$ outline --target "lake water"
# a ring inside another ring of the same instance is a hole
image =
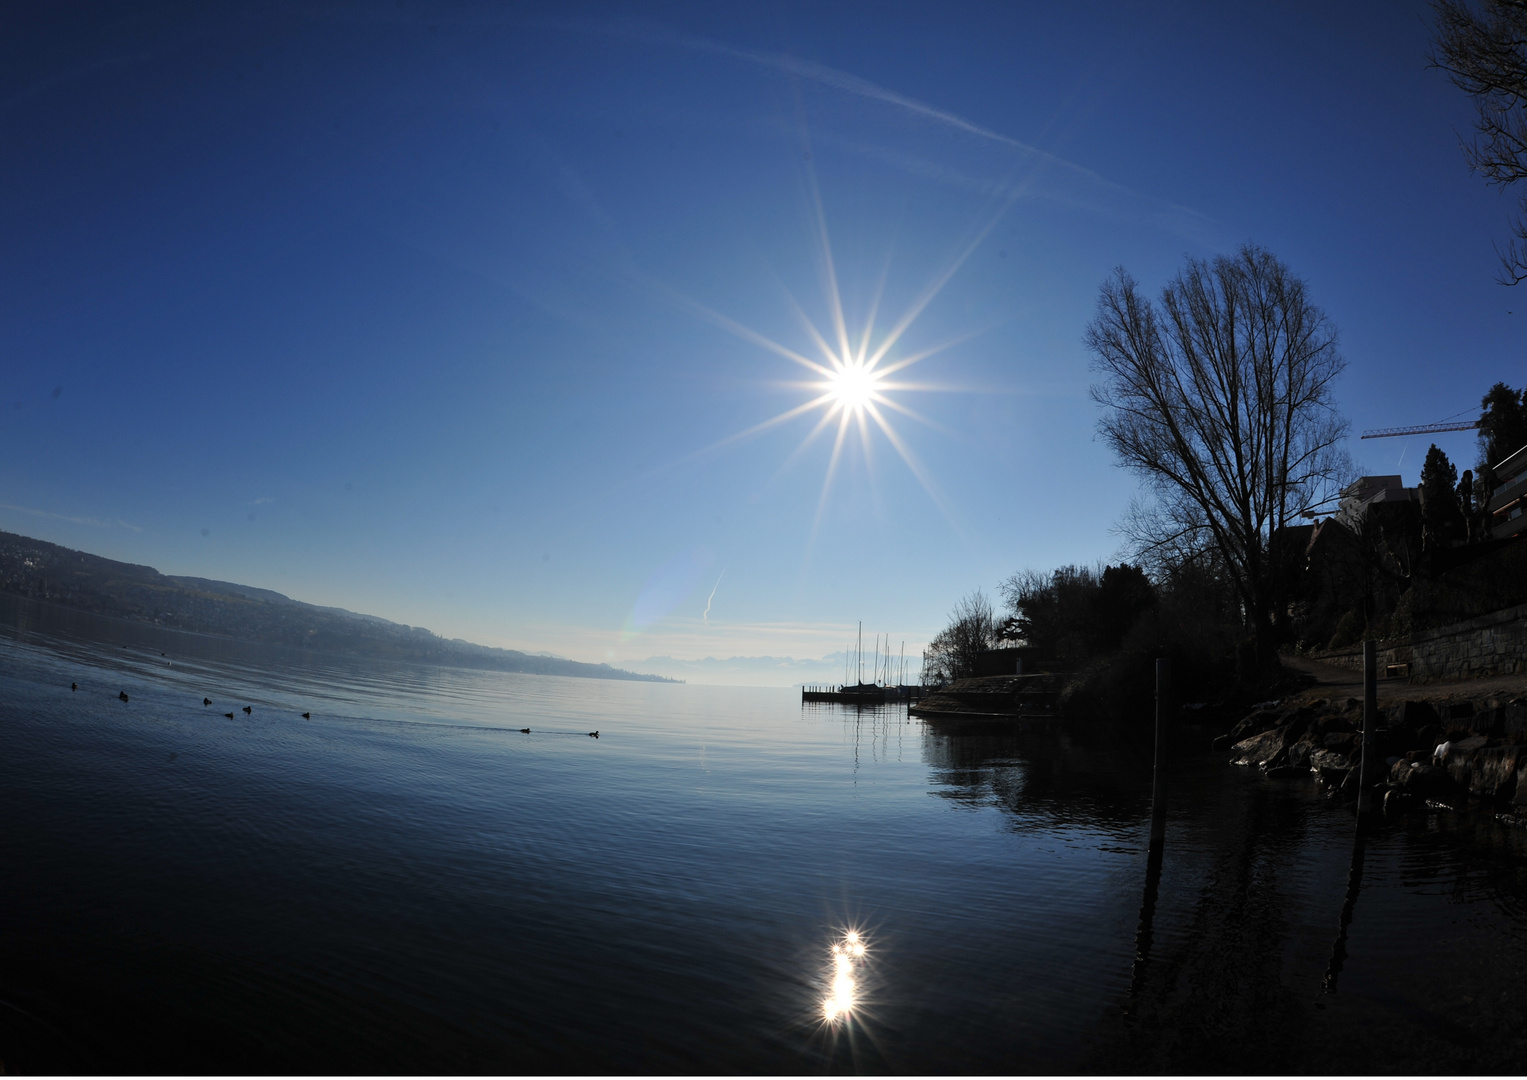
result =
[[[1230,767],[1188,735],[1174,764],[1165,856],[1154,911],[1141,937],[1150,787],[1149,737],[1140,717],[1112,727],[1042,726],[1003,735],[947,735],[895,708],[865,712],[800,704],[798,691],[596,681],[351,662],[194,637],[7,600],[0,607],[0,1049],[5,1068],[131,1072],[1028,1072],[1119,1071],[1520,1072],[1527,1063],[1527,846],[1522,835],[1481,816],[1419,812],[1386,822],[1367,839],[1361,884],[1331,978],[1353,853],[1354,817],[1306,780],[1271,781]],[[843,963],[854,981],[852,1011],[828,1021],[839,947],[854,930],[866,950]]]

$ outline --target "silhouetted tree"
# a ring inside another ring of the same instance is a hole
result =
[[[1105,566],[1098,587],[1096,623],[1097,631],[1096,646],[1100,651],[1117,649],[1124,637],[1144,613],[1154,606],[1157,598],[1154,587],[1142,568],[1124,562],[1116,566]]]
[[[1497,464],[1527,443],[1527,410],[1520,395],[1504,382],[1497,382],[1481,399],[1482,410],[1478,437],[1481,456],[1481,474],[1489,488],[1493,489],[1493,479],[1490,472]]]
[[[1006,580],[1000,589],[1013,615],[1008,622],[1011,634],[1055,660],[1068,664],[1091,651],[1089,638],[1094,617],[1098,578],[1089,568],[1067,565],[1047,574],[1029,569]]]
[[[998,625],[989,601],[983,592],[976,590],[957,602],[950,615],[950,624],[929,643],[924,662],[924,682],[940,683],[975,676],[981,653],[996,647],[998,638]]]
[[[1422,509],[1422,540],[1424,550],[1435,550],[1448,547],[1458,536],[1462,522],[1456,493],[1458,484],[1456,468],[1440,448],[1432,443],[1425,457],[1420,476],[1420,489]]]
[[[1477,7],[1462,0],[1434,0],[1435,24],[1431,62],[1448,73],[1453,84],[1472,96],[1476,107],[1475,140],[1462,148],[1471,168],[1497,187],[1508,188],[1527,178],[1527,4],[1519,0],[1483,0]],[[1514,238],[1503,251],[1497,246],[1502,268],[1502,283],[1517,285],[1527,274],[1527,195],[1518,198],[1521,211],[1513,222]]]
[[[1271,667],[1291,596],[1288,562],[1272,553],[1273,536],[1334,495],[1345,460],[1337,446],[1347,430],[1333,403],[1332,383],[1343,367],[1332,324],[1308,298],[1304,283],[1270,253],[1249,244],[1232,257],[1189,261],[1153,305],[1122,267],[1102,288],[1098,312],[1084,336],[1102,380],[1091,392],[1104,411],[1098,429],[1121,463],[1145,479],[1155,500],[1136,509],[1124,526],[1141,557],[1149,561],[1166,552],[1178,563],[1212,546],[1237,591],[1245,623],[1255,636],[1257,661]]]
[[[1463,519],[1463,539],[1470,544],[1481,539],[1481,516],[1479,512],[1482,508],[1477,505],[1475,498],[1475,485],[1472,470],[1465,470],[1460,478],[1456,491],[1457,503]]]
[[[1156,590],[1142,568],[1125,563],[1096,570],[1072,565],[1061,567],[1047,575],[1031,569],[1014,575],[1002,584],[1001,591],[1012,613],[1004,625],[1006,635],[1020,640],[1062,663],[1071,665],[1118,648],[1125,635],[1156,602]]]

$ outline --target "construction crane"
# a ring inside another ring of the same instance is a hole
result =
[[[1375,429],[1364,431],[1359,438],[1368,439],[1405,436],[1477,429],[1482,425],[1480,420],[1456,421],[1405,427]]]

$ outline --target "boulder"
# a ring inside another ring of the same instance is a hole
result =
[[[1522,748],[1515,746],[1482,747],[1472,753],[1469,763],[1469,777],[1467,786],[1472,794],[1495,801],[1510,801],[1515,794],[1519,760],[1523,755]]]
[[[1312,716],[1307,728],[1316,744],[1320,745],[1326,736],[1333,733],[1348,733],[1360,730],[1361,716],[1353,717],[1336,713],[1325,713]]]
[[[1507,741],[1516,744],[1527,743],[1527,702],[1514,701],[1499,708],[1499,718],[1498,730],[1501,737]]]
[[[1422,799],[1448,796],[1453,790],[1453,784],[1446,770],[1440,766],[1423,762],[1412,763],[1402,762],[1396,765],[1391,773],[1391,782],[1408,794]]]
[[[1282,714],[1275,709],[1259,706],[1235,725],[1229,734],[1229,745],[1234,745],[1244,740],[1281,726]]]
[[[1415,730],[1409,727],[1396,726],[1378,729],[1375,738],[1377,749],[1384,757],[1403,756],[1417,746]]]
[[[1453,739],[1439,745],[1434,751],[1434,755],[1443,765],[1457,758],[1462,758],[1485,746],[1489,740],[1483,735],[1472,735],[1465,737]]]
[[[1457,786],[1476,795],[1493,800],[1509,800],[1515,793],[1518,760],[1522,753],[1519,747],[1488,747],[1484,736],[1476,735],[1449,743],[1445,752],[1439,751],[1440,763]]]
[[[1361,734],[1356,732],[1332,732],[1324,737],[1321,745],[1326,749],[1349,755],[1355,754],[1361,743]]]
[[[1352,767],[1352,763],[1347,756],[1331,750],[1318,748],[1313,749],[1309,757],[1309,769],[1322,781],[1329,784],[1341,784]]]
[[[1237,742],[1232,749],[1236,755],[1231,764],[1245,766],[1258,766],[1265,769],[1275,767],[1285,762],[1289,741],[1289,732],[1287,727],[1280,727]]]
[[[1497,721],[1496,711],[1488,709],[1476,711],[1472,702],[1463,701],[1444,704],[1442,724],[1448,736],[1455,739],[1478,735],[1489,735]]]
[[[1310,740],[1310,736],[1307,734],[1289,746],[1287,760],[1288,766],[1300,769],[1308,769],[1310,756],[1316,747]]]
[[[1390,705],[1385,711],[1389,725],[1407,728],[1413,731],[1438,723],[1438,713],[1429,702],[1406,700]]]
[[[1518,757],[1518,769],[1514,792],[1512,799],[1513,804],[1519,807],[1527,806],[1527,752]]]

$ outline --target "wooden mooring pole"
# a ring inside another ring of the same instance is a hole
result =
[[[1358,764],[1358,809],[1347,885],[1339,920],[1338,932],[1322,983],[1322,995],[1335,994],[1340,973],[1347,957],[1346,945],[1356,903],[1362,887],[1365,857],[1365,833],[1371,811],[1373,782],[1377,779],[1377,765],[1375,761],[1374,738],[1378,721],[1376,648],[1374,640],[1365,640],[1363,649],[1364,663],[1364,705],[1360,760]],[[1316,1006],[1324,1009],[1324,1004],[1317,999]]]
[[[1164,840],[1166,808],[1166,767],[1167,735],[1169,722],[1170,668],[1170,658],[1157,658],[1156,667],[1155,735],[1152,798],[1152,820],[1150,844],[1153,859],[1159,858],[1159,849]]]
[[[1363,646],[1364,668],[1364,704],[1359,771],[1358,811],[1360,819],[1370,811],[1372,796],[1372,786],[1377,777],[1376,764],[1374,760],[1374,738],[1377,725],[1377,676],[1376,643],[1371,639],[1366,639]]]

